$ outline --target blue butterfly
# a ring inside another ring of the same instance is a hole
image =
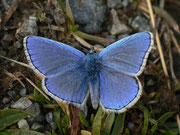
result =
[[[125,111],[136,103],[139,99],[142,93],[142,87],[140,82],[137,77],[142,73],[144,68],[146,64],[147,58],[152,48],[153,44],[153,35],[149,32],[140,32],[132,35],[116,42],[110,45],[97,54],[92,51],[86,55],[84,53],[65,44],[41,37],[31,36],[24,38],[24,44],[25,54],[27,58],[29,64],[34,71],[35,72],[43,76],[42,83],[42,87],[46,94],[47,94],[58,101],[70,103],[78,107],[83,107],[86,103],[87,99],[90,93],[91,102],[94,109],[101,105],[104,111],[109,112],[114,112],[121,113]]]

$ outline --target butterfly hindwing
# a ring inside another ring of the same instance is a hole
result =
[[[137,77],[133,77],[123,74],[119,72],[114,71],[105,67],[104,69],[100,71],[100,103],[103,108],[104,111],[111,112],[116,112],[120,113],[125,111],[132,106],[137,102],[141,95],[142,91],[141,85]]]

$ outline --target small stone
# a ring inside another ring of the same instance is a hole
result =
[[[0,51],[0,55],[5,56],[6,56],[7,53],[5,52],[7,51],[1,50]],[[6,59],[0,58],[0,62],[4,61]]]
[[[27,89],[26,91],[26,88],[24,88],[20,90],[19,94],[23,97],[26,93]]]
[[[50,113],[47,113],[45,117],[46,117],[46,121],[49,123],[53,122],[53,116],[52,112],[48,112]]]
[[[24,22],[20,28],[18,30],[17,28],[16,34],[16,38],[19,40],[21,40],[21,37],[24,37],[30,35],[37,35],[38,31],[37,20],[39,20],[35,17],[33,16],[30,16],[28,20]]]
[[[132,24],[133,29],[143,32],[144,31],[150,31],[149,23],[147,19],[141,16],[138,16],[133,20],[131,26]]]
[[[120,34],[122,35],[118,35],[118,40],[120,40],[124,38],[130,36],[127,34]]]
[[[14,100],[16,100],[16,92],[14,91],[8,91],[7,94]]]
[[[20,120],[18,123],[18,127],[21,129],[29,129],[29,126],[26,120],[24,119]]]
[[[13,42],[15,38],[14,37],[13,35],[9,34],[5,34],[3,37],[3,41],[8,42]]]
[[[57,124],[55,122],[51,122],[50,124],[51,128],[55,130],[56,128],[57,130]]]
[[[31,127],[32,130],[39,131],[44,131],[44,125],[42,125],[38,123],[33,123],[33,125]]]
[[[140,120],[141,119],[145,116],[141,113],[139,115]]]
[[[40,112],[40,107],[38,103],[35,103],[33,104],[26,109],[25,111],[33,114],[37,116],[38,115],[39,115],[41,111]]]
[[[107,6],[110,8],[119,8],[123,7],[122,2],[122,0],[107,0]]]
[[[130,29],[124,24],[120,22],[117,14],[116,10],[112,9],[111,11],[113,22],[113,24],[110,33],[111,31],[111,34],[115,35],[116,34],[129,33],[130,31]]]
[[[153,79],[149,79],[147,83],[147,86],[151,86],[155,85],[155,83]]]
[[[132,130],[135,126],[134,123],[130,122],[128,124],[128,129]]]
[[[2,100],[3,103],[6,104],[10,102],[10,98],[4,97]]]
[[[20,109],[25,109],[32,105],[32,103],[29,99],[25,97],[21,97],[20,99],[12,104],[11,103],[11,108]]]
[[[34,123],[44,123],[45,120],[44,115],[39,115],[35,117],[30,117],[27,119],[29,124],[32,125]]]
[[[13,45],[18,49],[19,49],[23,48],[23,44],[19,41],[16,41],[16,43],[15,41]]]
[[[10,44],[11,43],[1,40],[0,43],[4,49],[8,49],[8,48]]]
[[[122,3],[123,7],[127,7],[129,3],[129,0],[123,0]]]
[[[70,0],[69,2],[74,18],[76,23],[80,26],[79,28],[83,31],[87,33],[98,33],[102,31],[102,27],[101,26],[104,21],[105,17],[106,8],[104,4],[101,1],[97,0],[81,0],[81,2],[79,2],[76,0]]]

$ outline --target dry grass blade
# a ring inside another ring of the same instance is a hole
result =
[[[146,0],[147,2],[148,7],[151,19],[152,25],[155,30],[155,34],[157,43],[158,50],[159,52],[162,65],[164,72],[166,77],[170,77],[169,76],[166,65],[163,53],[160,40],[159,35],[157,29],[155,29],[155,23],[153,11],[152,7],[151,2],[150,0]]]
[[[69,4],[69,0],[66,0],[66,10],[67,14],[73,23],[74,23],[74,17],[73,17],[71,9]]]
[[[88,48],[92,49],[92,48],[97,51],[99,52],[103,49],[95,47],[88,43],[83,39],[74,33],[72,33],[72,34],[76,40],[82,44],[84,46]]]
[[[169,51],[169,55],[170,65],[171,74],[172,78],[176,85],[178,82],[178,81],[174,72],[173,63],[172,51],[170,47]]]
[[[20,2],[22,1],[20,0],[13,0],[12,4],[7,13],[4,19],[3,26],[6,24],[11,17],[18,7]]]
[[[50,100],[48,96],[41,90],[29,79],[28,78],[23,76],[32,86],[36,89],[48,100]]]
[[[4,70],[6,75],[14,79],[15,80],[17,80],[22,86],[23,87],[25,88],[25,86],[21,80],[13,74],[5,70]]]
[[[178,114],[177,113],[177,117],[176,117],[179,130],[180,133],[180,119]]]
[[[24,63],[20,62],[17,61],[3,56],[1,54],[0,57],[15,63],[23,66],[31,69],[32,68],[28,65]]]
[[[157,14],[162,17],[164,18],[162,19],[165,19],[172,28],[179,34],[180,34],[179,26],[178,25],[176,21],[167,11],[162,8],[154,6],[153,7],[153,8],[156,14]]]
[[[176,38],[175,37],[173,32],[171,30],[171,34],[172,40],[180,56],[180,45],[178,43]]]

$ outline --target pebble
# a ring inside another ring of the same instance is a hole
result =
[[[117,10],[113,9],[112,8],[111,13],[113,21],[113,24],[110,32],[112,33],[110,34],[117,35],[115,34],[129,33],[130,31],[130,29],[124,24],[120,22],[116,11]]]
[[[23,97],[26,93],[27,89],[26,91],[26,88],[24,88],[19,91],[20,96],[22,96]]]
[[[30,105],[31,107],[32,103],[29,99],[25,97],[21,97],[19,100],[11,104],[11,108],[20,109],[27,109]]]
[[[10,102],[10,98],[6,97],[5,97],[2,99],[2,103],[5,104],[6,104]]]
[[[2,40],[1,39],[0,44],[4,49],[8,49],[8,48],[10,44],[10,43]]]
[[[32,130],[39,131],[44,131],[44,125],[42,125],[38,123],[33,123],[33,125],[31,127]]]
[[[7,52],[3,50],[0,50],[0,55],[5,56],[6,56]],[[6,59],[1,58],[0,57],[0,62],[2,62]]]
[[[18,30],[17,28],[16,34],[17,35],[15,35],[18,40],[21,40],[22,36],[24,38],[26,36],[31,35],[35,35],[36,36],[38,32],[37,20],[38,20],[36,17],[32,16],[30,16],[28,20],[27,18],[27,22],[26,20]]]
[[[16,41],[16,43],[15,41],[13,45],[18,49],[19,49],[23,48],[23,44],[19,41]]]
[[[122,0],[107,0],[107,6],[110,8],[119,8],[123,7],[122,2]]]
[[[18,127],[21,129],[29,129],[29,125],[25,119],[23,119],[18,122]]]
[[[8,42],[13,42],[14,40],[14,36],[10,34],[5,34],[3,37],[3,41]]]
[[[50,124],[51,128],[55,130],[56,128],[57,130],[57,124],[55,122],[51,122]]]
[[[154,80],[150,78],[147,83],[147,86],[151,86],[155,85],[155,84]]]
[[[29,124],[32,125],[34,123],[43,123],[45,120],[44,115],[39,115],[35,117],[30,117],[27,119]]]
[[[120,34],[122,35],[118,35],[118,40],[120,40],[124,38],[130,36],[127,34]]]
[[[74,18],[76,23],[80,26],[81,30],[87,33],[97,33],[101,32],[102,28],[101,26],[104,21],[105,17],[105,13],[106,9],[105,5],[100,1],[98,0],[81,0],[81,2],[79,2],[75,0],[70,0],[72,1],[69,1]]]
[[[40,108],[39,104],[37,103],[33,103],[35,104],[31,104],[25,111],[33,114],[37,116],[38,115],[39,115],[41,111]]]
[[[128,124],[128,129],[132,130],[135,126],[134,123],[130,122]]]
[[[46,117],[46,121],[49,123],[53,122],[53,114],[54,113],[50,112],[48,113],[47,113],[45,117]]]
[[[149,21],[145,18],[139,15],[137,16],[136,16],[134,20],[133,20],[131,25],[133,29],[134,29],[141,32],[146,31],[150,31],[150,28]]]
[[[8,91],[7,94],[14,100],[16,100],[16,92],[14,91]]]

